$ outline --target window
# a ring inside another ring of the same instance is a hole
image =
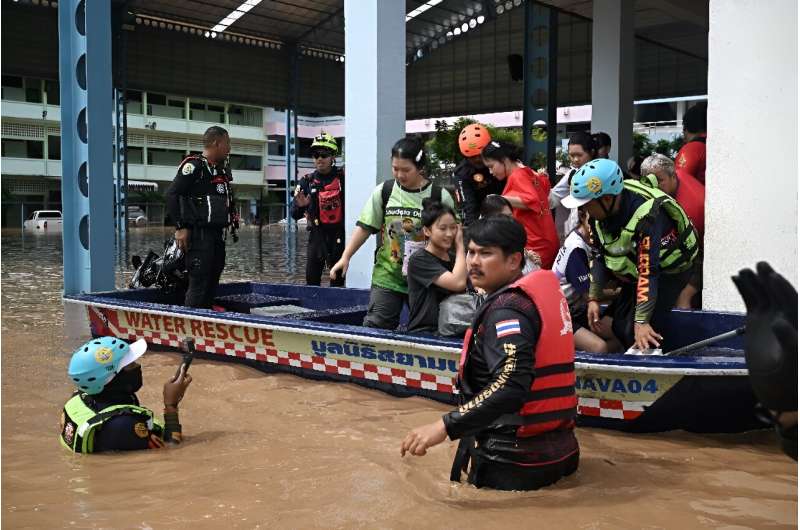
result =
[[[25,78],[25,101],[32,103],[42,103],[43,101],[42,84],[41,79]]]
[[[25,96],[22,77],[3,75],[2,78],[2,99],[6,100],[21,101],[25,101]]]
[[[269,142],[268,145],[268,155],[273,156],[285,156],[285,136],[280,136],[272,135],[268,137]]]
[[[262,109],[255,107],[248,107],[237,105],[231,105],[228,112],[229,116],[229,123],[233,125],[250,126],[261,127],[263,123]]]
[[[148,106],[148,115],[161,117],[183,119],[185,118],[185,99],[180,99],[159,94],[147,93]]]
[[[311,158],[311,144],[313,143],[313,139],[305,138],[298,138],[297,140],[299,144],[298,153],[298,157],[303,158]]]
[[[148,148],[147,155],[147,165],[172,166],[177,167],[184,158],[185,156],[185,151],[181,150],[175,150],[152,148]]]
[[[224,105],[219,103],[211,102],[196,101],[190,100],[190,120],[199,121],[203,121],[213,123],[224,123],[225,118],[224,109]]]
[[[60,86],[58,81],[46,80],[45,83],[45,90],[47,97],[47,103],[50,105],[60,105]]]
[[[133,90],[128,90],[126,93],[126,104],[127,112],[133,114],[142,114],[142,92]]]
[[[128,146],[127,153],[128,164],[143,164],[143,148],[139,147],[132,147]]]
[[[60,136],[49,135],[47,138],[48,144],[48,160],[61,160],[61,153]]]
[[[231,170],[245,170],[260,171],[262,168],[262,157],[260,156],[231,154],[230,157]]]
[[[37,159],[44,159],[44,142],[39,140],[22,140],[2,139],[2,157]]]

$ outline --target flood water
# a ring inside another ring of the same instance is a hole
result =
[[[289,375],[267,375],[244,366],[198,360],[191,366],[194,380],[180,409],[186,443],[173,449],[124,454],[70,455],[56,441],[60,411],[73,389],[65,374],[70,352],[82,341],[63,339],[61,240],[59,236],[24,236],[18,231],[2,231],[2,521],[7,528],[204,528],[577,528],[582,529],[791,528],[797,526],[797,466],[777,449],[771,433],[765,431],[738,435],[697,435],[679,432],[650,435],[634,435],[594,429],[577,429],[582,452],[579,472],[539,492],[498,492],[451,484],[448,479],[454,443],[441,444],[422,458],[399,458],[399,443],[409,429],[440,416],[448,407],[422,398],[399,399],[350,384],[316,382]],[[302,283],[306,232],[273,231],[243,230],[239,244],[228,244],[228,265],[222,281],[246,279]],[[142,358],[145,385],[139,394],[142,403],[160,413],[162,383],[173,374],[178,361],[176,354],[153,351]],[[129,255],[117,254],[117,285],[123,287],[133,271],[123,265],[132,254],[160,249],[168,234],[158,229],[136,230],[129,236]]]

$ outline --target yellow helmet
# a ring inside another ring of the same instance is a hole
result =
[[[334,156],[338,153],[338,145],[335,138],[330,134],[325,132],[321,132],[321,134],[315,137],[311,145],[311,149],[320,148],[324,148],[330,150]]]

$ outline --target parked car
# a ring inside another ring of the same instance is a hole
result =
[[[128,219],[129,225],[137,227],[146,226],[148,221],[144,211],[138,206],[129,206],[127,212],[128,210]]]
[[[29,218],[23,222],[23,226],[24,230],[39,233],[62,233],[63,227],[62,211],[54,210],[38,210],[33,212]]]

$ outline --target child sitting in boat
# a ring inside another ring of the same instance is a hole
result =
[[[407,282],[408,282],[409,312],[408,332],[436,333],[438,329],[439,305],[448,296],[455,293],[464,293],[466,288],[466,260],[461,227],[452,208],[431,199],[424,199],[423,203],[422,222],[422,230],[427,242],[424,248],[416,251],[409,260]]]
[[[407,261],[414,252],[424,246],[420,220],[423,200],[431,197],[452,208],[456,207],[451,194],[426,178],[424,170],[426,160],[422,142],[414,138],[404,138],[395,143],[391,152],[391,165],[394,178],[376,186],[369,201],[365,204],[352,235],[340,259],[330,270],[331,279],[336,279],[339,274],[346,275],[351,258],[372,234],[382,233],[376,255],[372,275],[370,300],[363,326],[387,329],[397,329],[403,305],[408,302],[408,286],[404,273],[407,269]]]
[[[588,213],[579,207],[578,212],[579,225],[567,235],[557,255],[553,269],[560,282],[561,289],[568,303],[572,321],[575,345],[576,350],[597,353],[605,353],[623,350],[621,346],[609,329],[599,330],[597,334],[592,331],[589,325],[587,317],[587,306],[590,283],[589,270],[589,260],[592,250],[590,243],[591,233]]]

